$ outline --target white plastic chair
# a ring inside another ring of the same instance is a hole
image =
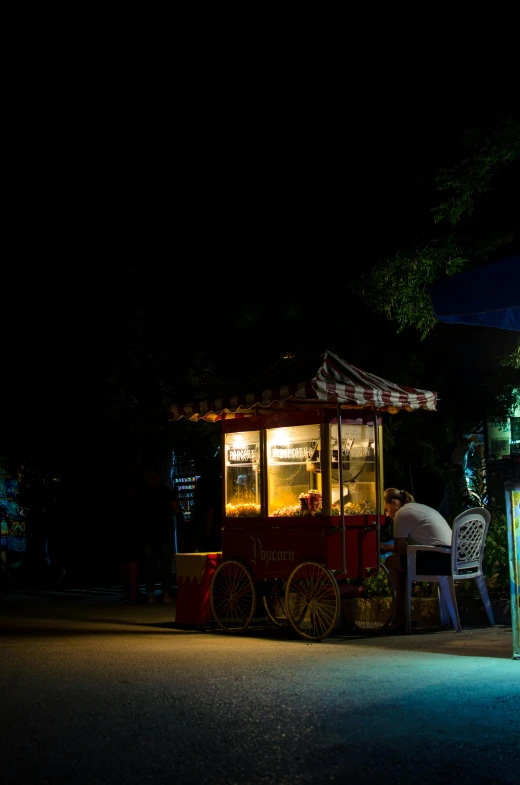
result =
[[[411,633],[412,586],[414,582],[439,582],[438,591],[441,625],[448,624],[451,619],[456,632],[462,632],[457,604],[454,582],[464,580],[475,579],[491,625],[495,624],[494,618],[482,569],[482,562],[488,528],[491,516],[488,510],[480,506],[461,512],[454,520],[452,527],[452,547],[446,547],[415,545],[407,545],[406,629],[407,633]],[[434,552],[451,554],[451,575],[418,575],[416,569],[416,556],[418,552]]]

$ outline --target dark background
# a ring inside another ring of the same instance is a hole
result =
[[[478,96],[431,82],[426,90],[412,90],[411,74],[396,81],[394,71],[368,90],[366,80],[355,81],[341,94],[316,79],[281,79],[271,91],[259,79],[246,87],[229,81],[219,87],[209,78],[199,93],[175,98],[168,108],[152,100],[137,117],[135,106],[146,97],[145,85],[136,86],[136,96],[116,90],[110,98],[77,91],[70,101],[67,121],[58,126],[47,103],[43,132],[26,136],[7,216],[11,255],[1,278],[4,349],[1,422],[4,455],[52,454],[51,460],[100,461],[109,445],[149,439],[167,400],[184,400],[244,384],[285,352],[331,349],[349,361],[392,380],[438,390],[442,401],[448,400],[452,367],[463,370],[475,341],[468,331],[438,327],[423,342],[411,327],[398,335],[395,326],[358,301],[348,288],[379,259],[432,238],[438,230],[430,211],[439,201],[434,179],[439,169],[460,161],[467,129],[491,125],[509,112],[482,82]],[[154,410],[140,437],[127,422],[136,408]],[[493,355],[501,350],[504,336],[481,336],[483,343]],[[203,385],[192,373],[193,367],[205,369]],[[444,377],[432,371],[444,365]]]

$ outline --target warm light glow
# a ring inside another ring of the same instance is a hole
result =
[[[237,449],[241,449],[245,448],[246,444],[246,441],[243,434],[235,434],[234,436],[234,440],[232,446]]]
[[[292,443],[290,437],[288,433],[285,429],[281,428],[276,430],[276,445],[280,447],[288,447]]]

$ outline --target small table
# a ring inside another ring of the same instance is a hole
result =
[[[222,552],[212,552],[208,553],[176,553],[177,580],[178,584],[175,621],[180,624],[197,625],[211,621],[213,617],[210,602],[210,586],[213,575],[222,559]]]

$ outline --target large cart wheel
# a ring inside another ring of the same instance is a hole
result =
[[[276,625],[282,627],[286,627],[290,625],[286,610],[285,601],[285,597],[287,581],[283,579],[275,580],[269,582],[266,588],[266,592],[263,597],[263,602],[264,608],[269,619]]]
[[[325,638],[335,629],[340,611],[340,597],[337,583],[331,571],[319,563],[312,561],[306,561],[297,566],[290,575],[287,582],[285,603],[287,615],[291,624],[297,633],[303,638],[315,641]]]
[[[255,610],[256,594],[252,576],[249,570],[239,561],[231,559],[223,562],[216,569],[210,585],[210,603],[214,618],[220,628],[227,632],[239,632],[247,628],[253,618]]]
[[[342,595],[341,608],[342,618],[345,623],[362,632],[371,632],[383,630],[394,621],[395,613],[395,587],[391,584],[388,568],[382,562],[378,573],[374,576],[347,585],[341,588],[340,594]]]

